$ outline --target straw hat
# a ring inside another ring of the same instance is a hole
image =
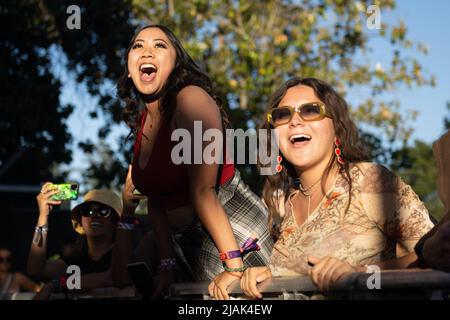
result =
[[[122,211],[122,199],[114,192],[110,190],[104,190],[95,189],[88,192],[84,197],[83,202],[72,209],[71,214],[72,223],[75,231],[80,234],[85,234],[84,229],[82,228],[80,216],[81,216],[81,208],[85,203],[94,202],[100,203],[108,206],[112,208],[117,215],[118,218],[120,218]]]

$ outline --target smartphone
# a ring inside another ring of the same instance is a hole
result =
[[[152,274],[148,266],[145,262],[138,262],[132,263],[127,265],[126,268],[136,288],[137,292],[141,295],[143,299],[150,299],[157,287],[153,279]]]
[[[79,185],[76,183],[63,183],[61,184],[55,184],[51,185],[51,187],[55,187],[57,188],[59,192],[51,197],[51,200],[61,201],[72,200],[76,200],[78,197]]]

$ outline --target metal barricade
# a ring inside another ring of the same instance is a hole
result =
[[[263,300],[314,300],[318,299],[371,300],[410,299],[449,299],[450,287],[450,273],[427,269],[406,269],[404,270],[384,270],[378,273],[353,273],[344,277],[334,284],[326,298],[322,295],[308,276],[300,276],[271,278],[256,286],[263,296]],[[187,300],[211,300],[207,289],[209,281],[193,283],[179,283],[171,286],[169,298]],[[228,289],[231,299],[242,300],[248,299],[241,290],[238,280]]]

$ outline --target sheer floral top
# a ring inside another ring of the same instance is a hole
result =
[[[303,274],[307,274],[310,267],[307,262],[308,256],[313,255],[319,257],[330,256],[346,261],[355,266],[370,264],[385,260],[393,259],[397,257],[396,249],[400,248],[405,253],[413,252],[416,242],[433,227],[427,209],[409,185],[405,183],[398,177],[383,166],[372,163],[360,163],[353,166],[350,171],[350,176],[352,180],[352,194],[350,206],[346,213],[346,209],[349,201],[349,184],[341,173],[338,177],[333,187],[328,191],[327,195],[301,226],[297,226],[293,215],[291,198],[295,193],[290,194],[286,203],[286,213],[281,225],[280,236],[276,243],[272,254],[270,266],[273,276],[283,276]]]

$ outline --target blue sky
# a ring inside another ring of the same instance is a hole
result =
[[[443,132],[443,119],[448,114],[445,102],[450,101],[450,36],[450,22],[448,16],[450,9],[450,0],[397,0],[397,7],[391,12],[381,12],[381,20],[389,24],[402,19],[408,28],[407,36],[415,43],[421,42],[428,45],[429,49],[428,55],[417,54],[412,50],[410,55],[417,58],[424,68],[425,74],[433,74],[437,80],[437,87],[401,88],[389,94],[401,101],[401,111],[406,113],[417,109],[419,113],[417,120],[411,124],[415,129],[412,138],[431,142],[437,139]],[[96,129],[100,127],[102,119],[93,120],[89,118],[89,112],[95,108],[96,99],[88,96],[87,91],[81,86],[77,86],[73,77],[62,70],[58,70],[65,85],[61,97],[62,102],[71,102],[77,107],[69,119],[68,124],[74,138],[74,147],[77,142],[89,137],[96,141]],[[71,165],[72,171],[70,179],[80,181],[80,174],[87,166],[86,157],[77,150],[74,154],[74,160]],[[374,49],[372,56],[374,63],[378,59],[383,60],[385,52],[389,47],[388,42],[375,40],[370,43]],[[116,146],[117,137],[121,134],[128,132],[124,124],[118,126],[113,134],[108,140],[109,145]],[[112,96],[116,93],[112,85],[108,89]],[[352,98],[351,93],[348,98]]]
[[[387,15],[386,19],[400,19],[404,21],[408,29],[408,37],[415,42],[422,42],[430,46],[428,55],[420,55],[419,59],[426,72],[436,76],[437,83],[436,87],[421,87],[410,89],[405,88],[394,92],[401,101],[401,110],[407,113],[409,109],[419,110],[419,115],[414,125],[415,129],[413,137],[428,142],[436,140],[443,132],[443,120],[446,115],[450,115],[446,107],[446,102],[450,100],[450,20],[448,16],[450,9],[450,0],[397,0],[397,8]]]

